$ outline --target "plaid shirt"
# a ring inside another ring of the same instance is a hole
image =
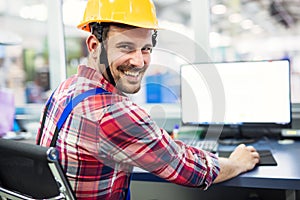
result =
[[[211,185],[219,172],[218,160],[213,154],[193,148],[171,138],[165,130],[160,129],[145,111],[134,103],[105,80],[101,74],[91,68],[81,65],[78,69],[78,73],[64,81],[56,90],[50,103],[41,140],[41,145],[49,146],[57,123],[63,110],[70,100],[79,94],[90,89],[101,87],[111,93],[90,96],[78,104],[70,114],[62,127],[57,140],[56,147],[60,153],[60,160],[65,172],[78,199],[124,199],[129,181],[129,176],[133,166],[142,168],[168,181],[185,186],[206,188]]]

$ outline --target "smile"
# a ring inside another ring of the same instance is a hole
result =
[[[137,72],[129,71],[124,71],[124,74],[128,76],[137,77],[139,77],[137,76],[141,73]]]

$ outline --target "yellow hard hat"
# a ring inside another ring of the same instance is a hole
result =
[[[88,0],[85,11],[83,19],[77,27],[80,29],[90,32],[90,28],[89,24],[92,22],[96,22],[100,23],[103,22],[107,22],[120,23],[134,26],[144,28],[154,29],[158,29],[158,20],[157,22],[155,7],[152,0]]]

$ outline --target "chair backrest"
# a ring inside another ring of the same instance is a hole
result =
[[[32,144],[0,138],[0,196],[12,199],[65,199],[69,200],[76,199],[74,194],[58,160],[58,153],[56,149],[52,147],[48,148]]]

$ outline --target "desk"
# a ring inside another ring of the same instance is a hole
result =
[[[240,175],[228,181],[217,184],[223,186],[228,186],[254,188],[279,189],[286,190],[286,200],[292,200],[296,199],[296,190],[300,190],[300,141],[295,142],[291,144],[280,144],[275,140],[263,139],[252,145],[258,149],[270,149],[274,157],[278,164],[277,166],[260,166],[249,172]],[[147,181],[162,182],[166,182],[166,181],[147,172],[140,169],[135,168],[132,179],[136,181]],[[232,150],[235,146],[226,146],[220,145],[219,150]]]

